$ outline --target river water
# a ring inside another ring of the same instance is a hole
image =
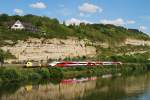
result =
[[[150,100],[150,73],[145,73],[147,74],[144,74],[136,76],[125,77],[109,78],[101,78],[90,80],[83,79],[80,81],[81,80],[76,81],[72,80],[68,80],[62,81],[59,83],[53,84],[55,83],[39,84],[33,84],[21,85],[16,83],[2,84],[0,86],[0,99],[3,100]]]

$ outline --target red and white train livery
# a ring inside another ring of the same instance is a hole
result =
[[[58,61],[60,62],[55,62],[49,63],[49,66],[58,67],[68,67],[81,66],[93,66],[106,65],[120,65],[123,63],[121,62],[99,62],[97,61],[98,62],[94,61],[89,62],[91,61],[84,62],[78,61],[80,62],[74,61]]]

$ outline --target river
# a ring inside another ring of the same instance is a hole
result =
[[[79,80],[77,81],[68,80],[62,81],[59,83],[53,84],[55,83],[35,84],[19,84],[15,83],[1,84],[0,87],[0,99],[3,100],[150,100],[150,73],[140,75],[127,77],[107,78],[101,78],[90,80],[82,79],[82,81]]]

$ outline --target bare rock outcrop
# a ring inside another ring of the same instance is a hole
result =
[[[29,38],[28,40],[24,41],[18,41],[18,43],[16,45],[12,46],[7,46],[1,47],[2,50],[11,52],[12,54],[16,56],[17,60],[35,60],[39,60],[56,59],[63,59],[67,57],[88,56],[94,56],[96,53],[96,49],[95,47],[86,45],[88,41],[88,43],[91,41],[79,40],[75,38],[63,39],[45,39]]]
[[[147,45],[145,46],[150,46],[150,41],[141,40],[137,39],[126,39],[125,44],[130,44],[131,45],[138,46],[143,45],[141,46]]]

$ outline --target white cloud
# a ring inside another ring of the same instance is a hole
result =
[[[121,26],[129,24],[134,24],[136,22],[133,20],[129,20],[125,21],[125,20],[121,18],[118,18],[114,20],[102,19],[100,22],[104,24],[112,24],[117,26]]]
[[[42,2],[35,2],[37,3],[30,4],[30,7],[39,9],[43,9],[47,8],[47,5]]]
[[[65,21],[66,25],[74,25],[72,24],[79,25],[81,23],[85,23],[86,24],[90,23],[91,25],[91,22],[84,20],[77,19],[75,18],[70,18],[72,19],[66,20],[66,23]]]
[[[125,24],[124,20],[121,18],[117,18],[119,19],[112,20],[102,19],[100,22],[104,24],[113,24],[118,26],[123,25]]]
[[[21,15],[25,12],[21,9],[16,9],[18,8],[14,9],[14,11],[17,15]]]
[[[80,12],[78,16],[79,17],[85,17],[83,18],[87,17],[91,17],[91,14],[87,14]]]
[[[102,12],[104,10],[102,8],[96,5],[88,3],[84,3],[84,4],[78,7],[79,11],[85,13],[91,13]]]
[[[147,27],[145,26],[139,26],[139,30],[144,31],[142,30],[147,30]]]
[[[130,24],[134,24],[137,23],[133,20],[129,20],[125,23]]]

